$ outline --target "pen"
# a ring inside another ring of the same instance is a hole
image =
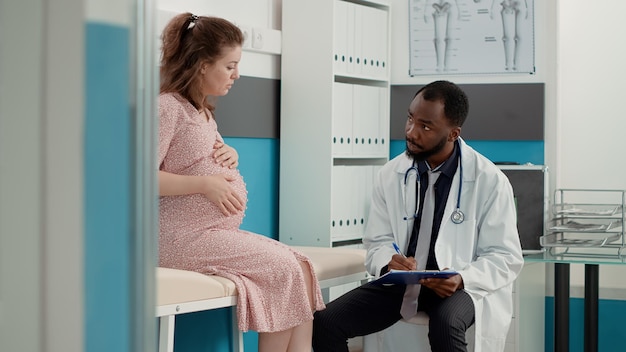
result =
[[[401,251],[398,245],[394,242],[392,244],[396,252],[406,258],[406,257]]]

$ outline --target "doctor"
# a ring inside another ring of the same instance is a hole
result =
[[[374,186],[370,212],[363,240],[367,253],[365,265],[369,273],[377,277],[391,270],[455,269],[459,274],[446,279],[422,279],[418,285],[381,285],[371,282],[357,288],[329,303],[326,309],[315,313],[313,344],[315,352],[348,351],[346,339],[383,330],[403,318],[408,319],[421,310],[429,315],[429,340],[432,351],[468,351],[464,333],[471,325],[475,325],[475,352],[503,351],[512,315],[512,284],[523,267],[523,259],[516,223],[516,212],[512,188],[506,176],[491,162],[467,145],[460,137],[461,127],[469,112],[466,94],[452,82],[436,80],[420,89],[409,106],[406,124],[406,151],[387,163],[378,174]]]

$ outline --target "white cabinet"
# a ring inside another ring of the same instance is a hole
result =
[[[332,247],[360,242],[367,216],[373,179],[379,167],[389,160],[389,96],[390,6],[388,1],[298,0],[284,0],[282,6],[281,106],[279,198],[279,240],[287,244]]]
[[[507,339],[507,346],[505,351],[518,352],[531,352],[544,351],[545,347],[544,337],[545,333],[545,308],[546,276],[545,263],[526,263],[518,278],[514,284],[514,315]]]

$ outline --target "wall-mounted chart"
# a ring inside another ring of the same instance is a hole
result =
[[[534,74],[535,70],[534,57],[534,0],[409,0],[409,44],[410,62],[409,75],[456,74],[514,73]]]

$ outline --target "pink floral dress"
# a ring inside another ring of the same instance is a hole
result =
[[[315,310],[325,309],[321,293],[313,268],[307,257],[284,244],[264,236],[238,229],[244,217],[244,212],[225,217],[216,205],[201,194],[179,196],[162,196],[159,200],[160,223],[159,246],[159,266],[222,276],[235,282],[238,293],[237,309],[239,329],[243,331],[273,332],[286,330],[313,319],[300,262],[305,262],[313,278]],[[233,176],[232,186],[239,195],[247,201],[247,192],[243,179],[238,170],[223,167],[212,160],[216,140],[222,141],[215,120],[202,113],[178,94],[164,93],[159,96],[159,170],[180,175],[201,175],[224,174]]]

